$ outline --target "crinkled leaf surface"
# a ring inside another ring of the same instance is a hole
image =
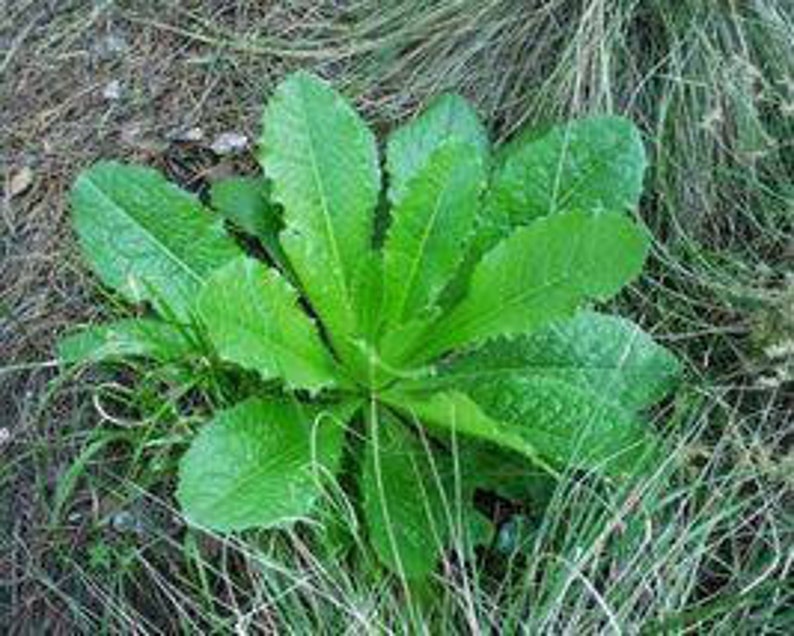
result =
[[[213,187],[213,205],[243,229],[258,236],[322,321],[340,365],[324,345],[317,327],[299,305],[296,291],[274,271],[244,256],[197,200],[150,170],[102,163],[80,175],[74,190],[75,223],[87,255],[103,280],[134,301],[150,301],[161,313],[171,309],[178,319],[192,317],[195,300],[213,343],[223,358],[299,389],[350,388],[348,377],[375,387],[378,401],[431,429],[436,442],[461,442],[465,469],[453,475],[448,458],[434,450],[432,461],[412,429],[390,416],[381,418],[376,442],[368,442],[364,466],[364,510],[374,546],[385,563],[412,578],[426,577],[456,528],[485,528],[468,504],[474,484],[525,496],[524,463],[556,475],[552,465],[596,468],[614,475],[631,472],[655,441],[631,411],[652,403],[667,387],[674,365],[651,341],[625,324],[596,317],[548,325],[573,313],[585,300],[610,298],[640,270],[647,247],[646,234],[623,213],[637,204],[645,161],[638,133],[625,119],[603,118],[575,122],[518,140],[501,153],[484,213],[477,216],[484,166],[489,163],[487,137],[473,110],[461,98],[445,96],[389,138],[386,160],[393,213],[382,254],[373,250],[373,214],[381,185],[374,137],[351,107],[323,81],[300,72],[280,84],[266,110],[259,158],[273,191],[269,201],[259,179],[235,179]],[[178,498],[192,523],[222,531],[283,524],[308,514],[319,495],[319,479],[338,470],[346,420],[358,404],[324,409],[286,400],[251,399],[223,412],[202,430],[181,462]],[[64,357],[169,356],[182,345],[166,329],[154,339],[131,322],[90,331],[65,342]],[[424,364],[455,348],[486,344],[441,368],[441,379],[416,387],[410,380]],[[477,224],[481,232],[472,249],[471,229]],[[451,510],[449,502],[463,502],[463,510]]]
[[[240,250],[225,233],[218,219],[206,210],[195,197],[170,183],[156,170],[112,162],[101,162],[82,172],[77,179],[72,194],[73,219],[84,254],[103,282],[120,292],[132,302],[151,301],[159,311],[187,319],[196,294],[210,272],[240,254]]]
[[[637,325],[626,319],[585,310],[569,320],[559,321],[535,333],[511,339],[500,339],[487,344],[480,349],[444,365],[437,377],[427,380],[431,385],[468,387],[497,382],[504,378],[521,376],[525,378],[542,377],[555,378],[605,397],[631,412],[652,405],[673,387],[681,366],[672,354],[656,342]]]
[[[219,414],[199,432],[180,464],[177,497],[186,516],[191,523],[218,531],[241,530],[252,527],[269,527],[291,522],[309,513],[320,492],[322,481],[335,473],[339,464],[344,430],[344,421],[352,412],[351,405],[324,410],[318,407],[309,407],[294,401],[269,401],[262,399],[250,399]]]
[[[121,359],[131,357],[142,357],[165,361],[176,360],[197,352],[198,347],[187,326],[170,324],[156,319],[125,319],[109,323],[86,327],[61,339],[58,344],[58,357],[60,361],[69,364]]]
[[[520,138],[506,147],[502,154],[499,168],[495,172],[489,192],[489,207],[509,218],[511,225],[526,224],[536,218],[563,210],[604,210],[624,212],[637,207],[642,189],[643,176],[647,163],[640,133],[630,120],[620,117],[609,116],[575,120],[551,128],[539,137],[533,135]]]
[[[454,141],[466,144],[470,147],[470,151],[478,156],[483,163],[487,162],[489,144],[487,134],[475,111],[462,97],[452,94],[446,94],[438,97],[416,118],[393,132],[388,139],[386,153],[386,167],[389,177],[389,199],[393,205],[399,205],[407,194],[409,184],[423,168],[432,155],[443,145]]]
[[[455,479],[449,459],[429,449],[404,426],[389,417],[380,420],[368,443],[363,480],[364,510],[371,543],[382,562],[394,571],[400,572],[410,579],[422,579],[432,572],[443,549],[449,544],[452,537],[463,535],[465,543],[488,541],[488,526],[472,507],[469,493],[455,496]]]
[[[492,443],[517,452],[529,458],[539,466],[548,469],[548,465],[543,461],[538,450],[526,436],[520,434],[519,430],[502,422],[488,414],[473,400],[466,394],[454,390],[433,392],[413,390],[402,390],[397,387],[381,394],[381,398],[384,402],[401,411],[426,426],[438,431],[444,436],[453,433]]]
[[[258,372],[265,379],[282,378],[290,387],[314,390],[331,385],[335,382],[334,362],[322,342],[312,321],[298,306],[297,294],[276,271],[251,258],[241,256],[214,273],[208,281],[199,298],[198,306],[211,340],[222,358]]]
[[[640,134],[631,121],[624,118],[608,116],[575,120],[539,131],[530,130],[499,149],[494,160],[496,164],[482,210],[476,221],[477,230],[460,273],[445,296],[455,301],[466,287],[468,276],[482,255],[518,226],[526,225],[547,214],[569,210],[626,212],[637,207],[642,189],[643,177],[647,162]]]
[[[405,193],[393,210],[393,221],[384,244],[384,274],[385,298],[384,319],[392,325],[399,325],[428,309],[435,301],[438,294],[452,277],[463,256],[472,228],[485,178],[483,162],[472,146],[455,143],[446,143],[433,153],[405,186]]]
[[[477,489],[489,490],[509,499],[530,500],[538,504],[546,500],[556,484],[559,471],[550,464],[551,458],[544,459],[539,450],[512,424],[499,421],[487,414],[471,398],[459,391],[436,392],[416,391],[388,397],[394,406],[423,424],[457,456],[457,468],[462,490],[471,494]]]
[[[373,135],[353,109],[326,83],[306,73],[295,73],[278,86],[265,111],[259,158],[266,175],[273,183],[273,200],[283,206],[285,229],[281,235],[281,242],[312,304],[327,327],[335,346],[339,349],[347,347],[349,338],[355,335],[360,321],[355,300],[355,288],[362,288],[360,268],[369,266],[373,225],[373,212],[380,188],[378,159]]]
[[[481,409],[489,416],[504,422],[504,426],[533,446],[541,456],[561,467],[572,465],[599,470],[615,476],[631,473],[643,462],[648,460],[658,448],[658,441],[641,421],[609,400],[607,396],[600,396],[578,386],[555,378],[545,377],[528,378],[516,375],[488,382],[472,382],[466,391]]]
[[[438,376],[410,383],[428,390],[459,390],[471,397],[487,416],[502,423],[502,427],[530,443],[540,455],[559,466],[571,464],[619,475],[630,472],[652,456],[660,443],[634,412],[655,403],[670,389],[678,373],[678,363],[672,355],[629,321],[591,312],[584,312],[575,318],[557,323],[531,335],[488,343],[481,349],[443,365]],[[512,489],[519,485],[511,477],[504,486]],[[492,441],[508,447],[494,436]]]
[[[450,349],[504,335],[508,336],[529,332],[571,314],[586,299],[609,299],[640,272],[647,250],[647,234],[626,215],[615,213],[589,214],[577,211],[549,216],[517,230],[488,253],[473,272],[467,295],[429,330],[413,354],[420,359],[428,359]]]

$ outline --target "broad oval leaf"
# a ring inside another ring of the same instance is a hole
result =
[[[530,378],[543,377],[556,379],[590,391],[619,405],[630,412],[653,405],[672,388],[680,372],[680,366],[676,358],[637,325],[626,319],[584,310],[571,319],[557,322],[537,332],[517,338],[496,340],[469,354],[460,357],[444,365],[436,377],[426,380],[431,386],[455,386],[467,390],[482,384],[499,383],[503,378],[518,377]]]
[[[177,497],[186,517],[192,524],[218,531],[242,530],[247,528],[276,526],[292,522],[308,514],[320,493],[323,481],[336,472],[340,459],[344,430],[343,419],[353,411],[347,407],[324,411],[291,401],[269,401],[261,399],[250,399],[219,414],[200,431],[180,463]]]
[[[392,570],[409,579],[423,579],[433,571],[441,553],[455,537],[463,539],[464,545],[485,542],[489,537],[490,524],[479,516],[473,506],[470,492],[456,494],[455,477],[450,459],[423,445],[404,425],[392,418],[384,417],[372,427],[367,445],[363,478],[364,512],[371,542],[380,560]]]
[[[389,177],[389,199],[393,206],[399,205],[407,194],[408,185],[424,167],[434,153],[444,144],[454,142],[462,143],[470,146],[470,151],[478,155],[483,163],[487,162],[489,145],[487,133],[477,114],[465,99],[455,94],[444,94],[434,99],[430,104],[419,116],[396,130],[389,136],[386,152],[386,167]]]
[[[489,209],[507,216],[511,225],[524,225],[541,216],[567,210],[602,210],[625,212],[637,207],[642,190],[643,177],[647,162],[640,133],[631,121],[623,117],[603,116],[572,121],[552,127],[539,136],[531,133],[507,145],[501,153],[500,164],[493,177],[489,191]]]
[[[488,253],[474,270],[467,295],[428,331],[407,357],[427,360],[451,349],[484,341],[499,336],[511,336],[532,331],[571,314],[584,301],[590,299],[608,300],[641,271],[647,249],[647,234],[627,216],[619,213],[590,214],[576,211],[549,216],[517,230]]]
[[[257,372],[265,379],[282,378],[290,387],[317,390],[334,384],[336,376],[334,362],[321,340],[311,319],[299,308],[297,294],[276,271],[249,257],[240,257],[215,272],[208,281],[199,297],[198,306],[211,340],[222,358]]]
[[[74,223],[84,254],[103,282],[121,293],[132,302],[150,301],[160,313],[183,319],[189,318],[195,297],[209,273],[241,253],[231,238],[226,235],[218,218],[209,213],[194,196],[169,183],[161,174],[152,169],[113,162],[101,162],[82,172],[77,178],[71,197]]]
[[[516,227],[526,225],[545,215],[569,210],[626,212],[635,209],[639,202],[647,161],[640,133],[631,121],[621,117],[603,116],[571,121],[539,131],[532,129],[500,148],[495,157],[495,166],[481,212],[476,221],[476,233],[458,277],[444,295],[448,305],[463,296],[471,272],[482,256]]]
[[[64,363],[72,364],[122,359],[132,357],[150,358],[162,361],[174,361],[202,351],[190,327],[185,325],[176,325],[153,319],[124,319],[110,323],[88,326],[66,336],[60,340],[57,347],[59,360]]]
[[[476,404],[490,417],[498,419],[515,434],[533,446],[541,456],[560,468],[572,465],[595,470],[614,476],[630,475],[655,456],[660,447],[660,442],[642,421],[632,414],[601,396],[574,384],[550,377],[524,377],[519,374],[500,378],[491,382],[472,382],[467,391]]]
[[[379,168],[374,137],[355,111],[328,84],[313,76],[299,71],[280,83],[265,110],[259,156],[260,163],[273,185],[273,200],[283,206],[285,229],[281,235],[281,242],[312,304],[325,324],[336,347],[344,350],[357,331],[359,319],[355,304],[356,287],[360,285],[360,269],[370,262],[374,210],[380,187]]]
[[[398,326],[430,308],[443,288],[453,276],[463,257],[471,232],[485,178],[483,163],[477,152],[469,145],[446,143],[433,153],[405,186],[405,194],[392,211],[393,221],[384,244],[384,280],[385,306],[383,312],[384,319],[392,326]]]

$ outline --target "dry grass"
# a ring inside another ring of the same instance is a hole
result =
[[[0,629],[5,609],[18,632],[74,633],[79,626],[109,624],[110,631],[138,623],[142,632],[228,626],[249,586],[274,595],[274,584],[291,585],[289,576],[268,578],[241,546],[199,546],[192,558],[176,540],[180,527],[159,526],[147,553],[126,537],[112,559],[129,556],[130,571],[102,580],[85,563],[87,546],[103,545],[96,521],[129,504],[134,490],[158,518],[169,518],[168,488],[130,461],[126,450],[92,434],[99,417],[91,395],[118,396],[117,377],[94,374],[66,380],[53,392],[53,340],[68,324],[93,320],[108,306],[79,261],[68,223],[67,190],[77,171],[99,157],[120,157],[157,166],[186,186],[198,189],[217,171],[252,168],[249,158],[218,159],[206,147],[217,133],[235,129],[255,139],[263,94],[289,69],[307,66],[336,81],[382,132],[411,113],[431,95],[452,88],[472,99],[499,139],[521,127],[588,112],[625,111],[642,126],[655,159],[643,215],[660,240],[649,276],[626,297],[623,306],[691,362],[693,387],[703,403],[687,402],[687,422],[700,436],[684,435],[680,453],[691,456],[690,477],[714,497],[668,491],[670,510],[659,504],[659,520],[673,514],[703,542],[679,543],[654,526],[670,550],[650,553],[605,596],[614,613],[593,618],[591,604],[570,597],[579,582],[553,603],[533,589],[533,599],[552,608],[540,630],[563,626],[558,612],[567,607],[570,627],[595,628],[612,619],[629,623],[664,616],[665,604],[630,595],[637,586],[670,594],[667,610],[680,615],[693,601],[734,594],[784,578],[791,566],[790,355],[772,355],[793,338],[791,311],[794,201],[794,17],[784,2],[588,0],[449,2],[110,2],[23,0],[0,5],[0,173],[4,179],[0,252],[0,426],[11,438],[0,443],[0,596]],[[315,602],[342,622],[382,627],[399,615],[398,601],[368,598],[364,583],[319,578],[320,601],[308,593],[275,608],[312,623],[300,604]],[[100,446],[90,477],[69,500],[74,520],[48,525],[53,503],[74,459],[91,442]],[[12,198],[10,179],[25,166],[34,170],[31,188]],[[218,569],[208,577],[230,585],[209,602],[200,569]],[[509,615],[480,598],[484,625]],[[752,603],[715,623],[729,634],[732,617],[754,612]],[[178,142],[180,132],[201,127],[204,142]],[[163,421],[154,418],[141,435],[148,444]],[[734,505],[715,531],[708,517]],[[120,99],[105,99],[103,90],[118,80]],[[264,627],[277,620],[265,610],[255,618]],[[583,566],[597,570],[606,563],[591,557]],[[679,589],[671,582],[678,571],[688,583]],[[629,598],[625,612],[611,603]],[[186,616],[172,616],[184,604]],[[699,562],[687,568],[688,554]]]

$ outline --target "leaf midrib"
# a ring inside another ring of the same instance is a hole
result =
[[[410,293],[413,289],[413,282],[418,272],[420,263],[425,260],[425,247],[436,224],[437,218],[440,213],[441,208],[453,183],[453,179],[451,177],[459,166],[453,166],[453,168],[447,176],[445,185],[438,194],[434,206],[433,211],[425,226],[419,246],[414,258],[411,263],[409,274],[405,281],[396,309],[396,314],[399,321],[405,319],[404,312],[406,302]]]
[[[334,275],[344,294],[343,302],[347,313],[352,314],[350,303],[350,292],[347,279],[347,275],[333,228],[332,221],[328,206],[328,200],[323,181],[320,175],[312,126],[307,111],[304,90],[300,86],[301,99],[297,101],[300,105],[301,115],[306,129],[309,146],[309,157],[315,184],[319,190],[323,224],[327,241],[329,242],[336,267]]]
[[[120,217],[128,221],[137,228],[168,256],[179,267],[199,284],[203,283],[203,277],[197,273],[171,249],[164,243],[148,228],[137,219],[134,215],[130,214],[99,186],[93,180],[90,176],[86,176],[83,181],[94,191],[98,194],[100,198],[109,203],[109,207],[114,210],[116,216]]]
[[[553,287],[566,282],[574,278],[572,274],[575,257],[580,248],[582,240],[581,234],[576,234],[575,242],[570,251],[570,257],[566,265],[564,274],[558,277],[547,280],[541,285],[526,291],[514,294],[503,303],[494,304],[492,308],[468,320],[465,319],[465,311],[471,307],[473,295],[468,296],[450,316],[448,320],[441,320],[432,331],[429,338],[431,342],[436,332],[443,326],[448,333],[453,334],[457,330],[463,330],[466,341],[472,337],[465,334],[472,329],[472,325],[476,326],[474,340],[481,338],[477,334],[481,325],[488,323],[497,315],[508,311]],[[451,344],[442,338],[440,342],[442,350],[454,345],[459,338],[451,340]],[[507,268],[500,266],[498,275],[505,275],[509,273]],[[464,318],[455,325],[455,319],[462,314]],[[475,307],[481,304],[479,300],[475,303]],[[439,353],[437,346],[434,355]]]

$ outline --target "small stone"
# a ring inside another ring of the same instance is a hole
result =
[[[145,530],[143,523],[134,515],[127,511],[120,511],[111,517],[110,523],[114,530],[124,534],[144,534]]]
[[[11,435],[10,430],[3,426],[0,430],[0,447],[9,441],[10,441]]]
[[[175,141],[182,142],[198,142],[204,139],[204,132],[202,128],[198,126],[195,126],[187,129],[179,129],[170,135],[170,138]]]
[[[211,148],[217,155],[224,155],[237,153],[246,150],[249,144],[249,141],[246,135],[236,132],[226,132],[217,136],[212,143]]]
[[[94,44],[94,50],[98,58],[104,60],[113,58],[121,54],[127,50],[128,46],[126,40],[120,35],[116,33],[111,33],[97,38]]]
[[[102,94],[103,98],[109,101],[115,101],[120,99],[121,95],[121,84],[119,80],[111,80],[104,88]]]
[[[11,177],[9,185],[9,193],[11,197],[19,196],[28,190],[31,186],[33,182],[33,173],[32,169],[26,166],[19,170]]]

